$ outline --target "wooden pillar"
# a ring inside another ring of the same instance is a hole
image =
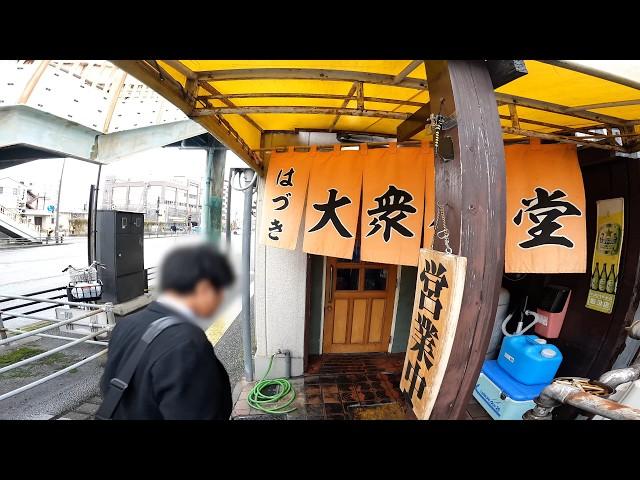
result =
[[[458,126],[440,133],[441,143],[447,135],[452,138],[455,157],[447,163],[436,157],[436,202],[444,206],[447,225],[450,231],[450,243],[454,253],[467,257],[467,270],[462,306],[453,347],[443,382],[430,419],[455,419],[463,417],[484,360],[494,321],[503,271],[505,232],[505,172],[503,138],[492,84],[484,61],[425,61],[432,113],[456,117]],[[444,246],[441,240],[436,240],[435,249],[444,251]]]

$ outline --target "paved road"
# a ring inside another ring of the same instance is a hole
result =
[[[62,286],[68,282],[68,274],[60,272],[70,264],[78,267],[86,265],[87,237],[68,238],[63,245],[50,245],[34,247],[7,249],[0,249],[0,293],[20,295]],[[176,246],[201,241],[202,237],[196,235],[186,236],[151,238],[144,238],[144,267],[158,266],[166,252]],[[232,235],[230,260],[235,269],[239,271],[241,264],[241,235]],[[7,320],[7,326],[20,327],[34,322],[21,319]],[[39,313],[39,315],[53,318],[55,313],[51,310]],[[11,306],[11,301],[4,306]]]
[[[30,292],[66,284],[68,276],[60,271],[70,264],[79,267],[87,264],[87,241],[86,237],[65,238],[65,243],[60,245],[48,245],[33,247],[25,247],[0,250],[0,292],[8,294]],[[178,236],[174,237],[146,238],[144,242],[144,267],[157,266],[165,252],[172,247],[183,243],[196,241],[198,237],[194,236]]]

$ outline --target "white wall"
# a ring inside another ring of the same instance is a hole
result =
[[[292,251],[265,246],[256,241],[255,282],[254,300],[255,304],[255,331],[257,346],[255,357],[255,378],[262,378],[271,356],[280,349],[290,351],[292,359],[292,376],[302,375],[303,371],[306,288],[307,256],[302,250],[303,229],[301,224],[296,250]],[[264,185],[264,177],[258,180],[257,224],[256,232],[260,233]],[[282,358],[276,357],[269,378],[281,377],[284,373],[284,363]]]
[[[0,187],[2,187],[2,193],[0,193],[0,205],[10,209],[18,209],[18,199],[24,199],[24,194],[26,187],[9,178],[0,179]]]

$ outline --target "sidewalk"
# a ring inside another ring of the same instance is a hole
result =
[[[228,371],[232,384],[240,378],[243,370],[242,355],[241,324],[241,299],[239,295],[230,298],[224,303],[222,309],[205,333],[213,345],[217,356]],[[101,394],[96,394],[70,410],[49,419],[54,420],[94,420],[94,415],[102,401]],[[250,288],[253,294],[253,281]]]
[[[70,411],[55,417],[52,417],[51,420],[93,420],[94,416],[102,402],[102,396],[97,395],[90,398]]]

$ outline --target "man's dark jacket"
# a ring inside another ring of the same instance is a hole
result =
[[[157,302],[152,302],[148,307],[119,321],[113,331],[109,346],[108,358],[101,384],[101,389],[104,395],[109,381],[120,372],[125,361],[132,353],[149,325],[157,319],[169,316],[182,318],[183,322],[167,329],[158,335],[146,350],[130,383],[113,415],[113,419],[218,419],[225,420],[229,418],[232,409],[231,390],[227,372],[215,355],[214,350],[202,329],[175,311]]]

